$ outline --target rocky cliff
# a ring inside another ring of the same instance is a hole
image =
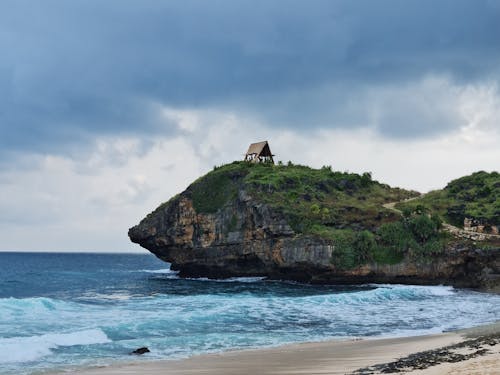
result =
[[[185,191],[159,207],[129,231],[129,238],[171,265],[184,277],[226,278],[236,276],[264,276],[274,279],[282,279],[316,283],[337,283],[348,284],[378,282],[385,283],[450,284],[463,287],[486,288],[493,290],[499,286],[500,262],[500,251],[494,249],[482,250],[470,243],[447,241],[445,249],[422,256],[415,256],[415,252],[411,250],[401,253],[397,260],[377,261],[377,256],[369,256],[357,250],[361,245],[351,247],[354,261],[347,264],[344,260],[346,253],[339,253],[341,241],[330,235],[319,235],[317,222],[311,221],[306,227],[282,205],[273,204],[273,194],[281,194],[279,183],[265,192],[259,189],[267,184],[255,184],[254,167],[238,165],[206,176],[196,182]],[[370,246],[377,243],[371,237],[377,238],[376,228],[371,228],[372,232],[366,230],[375,225],[367,218],[365,212],[360,212],[353,225],[354,234],[362,230],[367,231]],[[325,216],[326,208],[321,206],[319,216],[316,207],[318,201],[294,195],[296,201],[306,201],[315,211],[304,216],[304,221],[317,217],[319,221],[334,227]],[[381,200],[392,198],[395,191],[385,185],[371,182],[357,193],[364,195],[384,187],[389,195]],[[372,212],[375,221],[396,220],[391,213],[385,212],[380,203],[379,209]],[[345,232],[346,222],[340,220],[338,226],[344,229],[331,229],[335,235]],[[294,186],[294,182],[284,178],[286,186]],[[341,204],[337,203],[329,209],[341,210]],[[347,195],[350,199],[357,194],[347,189]],[[325,172],[319,185],[324,184],[323,177],[334,178]],[[334,188],[326,194],[337,194],[339,190]],[[341,185],[343,176],[337,174],[336,178]],[[217,193],[210,190],[214,184],[218,187]],[[328,199],[321,195],[324,205]],[[347,212],[358,211],[355,206]],[[222,197],[217,195],[221,191],[225,192]],[[319,181],[313,180],[309,181],[314,185]],[[207,205],[210,200],[216,205]],[[276,170],[265,172],[275,174]],[[353,241],[361,241],[355,236]],[[309,190],[308,195],[316,193]]]

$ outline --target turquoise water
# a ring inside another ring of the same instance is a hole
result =
[[[493,322],[500,319],[500,296],[442,286],[367,285],[363,286],[314,286],[292,283],[268,281],[258,278],[239,278],[220,281],[179,279],[169,266],[150,255],[0,253],[0,374],[24,374],[123,361],[180,358],[195,354],[242,348],[272,346],[286,343],[366,336],[403,336],[438,332]],[[141,346],[148,346],[152,352],[142,357],[128,356],[129,351]]]

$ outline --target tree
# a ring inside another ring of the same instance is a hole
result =
[[[409,225],[412,232],[418,242],[423,243],[427,241],[437,233],[438,228],[437,227],[437,223],[425,214],[421,214],[411,218],[409,221]]]
[[[368,261],[371,257],[371,253],[376,245],[375,237],[370,231],[364,230],[357,233],[354,242],[354,248],[358,262]]]

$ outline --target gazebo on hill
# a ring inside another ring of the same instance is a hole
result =
[[[273,155],[270,149],[269,145],[267,141],[262,141],[264,142],[253,143],[250,145],[244,159],[246,161],[258,163],[261,162],[270,163],[274,164]]]

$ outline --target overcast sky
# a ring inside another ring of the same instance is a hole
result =
[[[500,170],[500,0],[313,1],[229,0],[132,1],[122,0],[2,0],[0,10],[0,250],[91,251],[144,251],[127,240],[127,229],[214,166],[242,158],[250,142],[268,140],[277,159],[319,167],[331,164],[336,171],[369,172],[379,181],[424,192],[445,186],[449,180],[480,170]]]

